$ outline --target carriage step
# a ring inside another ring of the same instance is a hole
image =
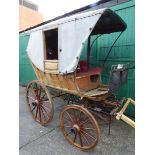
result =
[[[89,96],[95,96],[102,95],[108,93],[108,90],[102,90],[99,88],[95,89],[89,91],[84,94],[84,95]]]

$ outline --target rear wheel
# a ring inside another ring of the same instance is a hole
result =
[[[68,105],[70,106],[65,106],[61,112],[60,117],[60,126],[62,130],[63,134],[65,138],[68,142],[82,150],[88,150],[94,148],[97,144],[99,140],[100,130],[97,122],[92,114],[85,108],[81,106],[77,105]]]
[[[26,96],[26,100],[28,105],[29,110],[31,113],[34,120],[38,122],[42,125],[46,125],[50,122],[51,122],[54,112],[54,108],[53,101],[48,90],[44,84],[36,80],[37,81],[31,81],[27,86]]]

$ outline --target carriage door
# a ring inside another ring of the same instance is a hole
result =
[[[58,30],[56,27],[55,29],[51,29],[46,31],[44,31],[44,44],[45,46],[44,53],[45,51],[44,55],[45,61],[44,59],[45,72],[56,73],[58,73]]]

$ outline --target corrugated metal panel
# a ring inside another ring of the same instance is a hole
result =
[[[26,51],[27,46],[29,38],[29,35],[26,35],[22,34],[21,36],[20,34],[19,43],[19,82],[21,85],[25,85],[30,81],[36,79],[36,77],[31,65],[27,56]]]
[[[130,2],[123,3],[123,4],[112,7],[113,10],[116,11],[127,24],[127,28],[126,30],[121,36],[116,43],[111,52],[108,58],[104,67],[104,70],[102,74],[102,82],[108,84],[109,80],[109,76],[111,68],[112,65],[124,63],[130,63],[130,67],[134,66],[135,64],[135,8],[134,1],[130,1]],[[107,54],[109,50],[109,49],[119,34],[120,32],[118,33],[108,34],[104,35],[97,39],[97,40],[94,44],[91,50],[91,58],[90,56],[91,61],[90,62],[92,67],[97,66],[103,66],[104,59]],[[134,99],[135,99],[135,71],[134,69],[130,69],[129,73],[128,82],[117,92],[116,96],[120,99],[123,97],[130,97]],[[131,105],[126,111],[126,115],[127,114],[131,116],[134,116],[134,106]],[[81,58],[82,59],[84,59],[86,55],[86,45],[84,48],[84,52]],[[96,37],[98,36],[95,36],[91,38],[91,43]]]

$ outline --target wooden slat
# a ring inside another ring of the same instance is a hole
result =
[[[51,76],[53,76],[53,81],[56,87],[60,87],[61,89],[61,87],[58,76],[56,74]]]
[[[47,84],[51,84],[52,82],[52,78],[51,80],[50,74],[45,73],[45,75],[47,80]]]
[[[46,70],[44,71],[48,74],[58,74],[59,73],[58,70]]]
[[[67,81],[69,86],[69,90],[76,90],[76,86],[74,81],[73,83],[73,79],[68,79]]]
[[[98,89],[94,89],[89,91],[85,93],[84,94],[84,95],[89,96],[96,96],[106,94],[109,92],[106,90],[101,91]]]
[[[60,79],[58,74],[56,74],[59,84],[60,88],[63,88],[63,85],[61,80]]]
[[[50,74],[51,81],[50,79],[49,84],[50,86],[51,84],[54,88],[56,85],[56,84],[53,78],[53,74]],[[47,74],[49,74],[48,72]]]
[[[58,63],[58,60],[44,60],[45,64],[47,62],[54,63]]]
[[[58,70],[58,63],[56,62],[51,62],[53,63],[50,62],[46,62],[45,65],[45,70]]]
[[[68,82],[67,84],[66,80],[63,75],[59,75],[59,80],[61,81],[62,85],[63,88],[68,89]]]

